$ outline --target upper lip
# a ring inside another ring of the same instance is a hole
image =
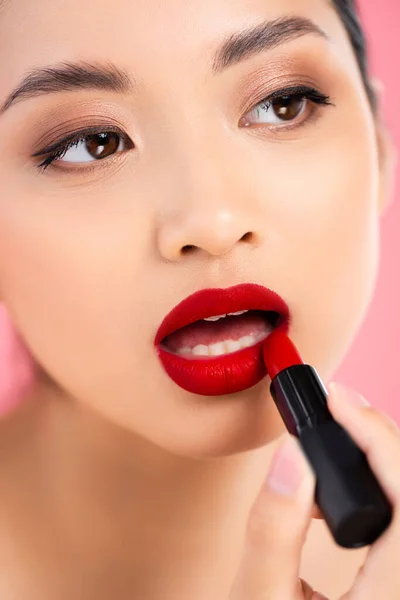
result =
[[[244,310],[261,310],[278,312],[283,321],[288,321],[290,317],[290,311],[284,300],[275,292],[263,286],[256,284],[241,284],[226,289],[218,288],[201,290],[194,293],[175,306],[162,322],[155,337],[155,345],[159,344],[165,337],[187,325],[208,317]]]

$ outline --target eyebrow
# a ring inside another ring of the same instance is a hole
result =
[[[46,94],[80,90],[100,90],[123,94],[133,93],[137,86],[133,77],[126,71],[118,67],[111,62],[101,63],[93,63],[85,61],[78,62],[62,62],[58,64],[31,70],[22,81],[7,97],[0,109],[0,115],[16,102]],[[282,44],[308,34],[312,34],[327,39],[327,34],[315,23],[308,18],[294,17],[284,17],[270,21],[265,21],[248,29],[235,33],[228,37],[217,50],[212,62],[211,73],[215,76],[232,66],[253,56],[272,49]]]
[[[308,18],[294,17],[285,17],[270,21],[266,21],[256,26],[232,35],[224,42],[217,52],[212,69],[213,74],[218,74],[229,67],[234,65],[257,54],[270,50],[280,45],[308,34],[312,34],[328,40],[328,35],[314,22]]]

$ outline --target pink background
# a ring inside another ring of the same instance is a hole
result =
[[[387,412],[400,424],[400,354],[399,345],[400,335],[400,287],[399,282],[400,264],[400,226],[399,179],[397,176],[395,197],[381,220],[382,248],[380,274],[374,299],[367,317],[361,330],[341,367],[333,378],[353,387],[365,395],[371,403]],[[370,48],[371,70],[373,75],[381,79],[386,89],[384,95],[384,115],[395,139],[396,147],[400,148],[400,84],[398,63],[400,58],[400,42],[399,38],[400,6],[399,0],[359,0],[362,15],[366,28]]]

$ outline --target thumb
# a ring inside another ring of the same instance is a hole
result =
[[[17,333],[12,323],[8,313],[4,305],[0,303],[0,418],[4,417],[21,403],[25,392],[30,388],[35,376],[35,369],[34,362]]]
[[[286,433],[275,454],[265,483],[249,515],[243,560],[228,600],[256,600],[263,598],[270,600],[300,600],[319,597],[312,595],[312,589],[300,581],[299,574],[302,550],[311,521],[314,505],[315,477],[296,438]]]

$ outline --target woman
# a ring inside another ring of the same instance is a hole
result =
[[[314,480],[308,465],[284,427],[270,395],[268,376],[226,389],[220,383],[213,356],[207,358],[208,372],[195,379],[186,367],[215,344],[201,338],[205,331],[220,333],[218,321],[203,322],[193,334],[196,346],[178,337],[155,341],[165,318],[182,300],[207,288],[213,299],[239,285],[256,284],[264,295],[273,290],[290,312],[290,335],[306,361],[328,382],[359,328],[371,300],[378,266],[379,218],[386,205],[391,174],[390,144],[377,110],[376,90],[368,78],[363,38],[351,0],[144,1],[12,0],[4,4],[0,25],[0,91],[3,105],[0,120],[0,298],[34,365],[34,376],[18,407],[13,396],[1,424],[1,597],[22,600],[63,598],[166,600],[234,600],[318,598],[312,588],[330,596],[353,588],[346,599],[395,598],[400,578],[394,566],[400,542],[398,517],[371,550],[345,551],[335,546],[313,502]],[[351,405],[360,398],[337,386],[329,386],[329,407],[366,453],[390,500],[397,507],[400,500],[400,443],[397,428],[379,410]],[[254,315],[245,313],[226,320],[228,333],[247,326]],[[185,381],[170,364],[184,365]],[[236,371],[243,374],[242,353],[238,352]]]

